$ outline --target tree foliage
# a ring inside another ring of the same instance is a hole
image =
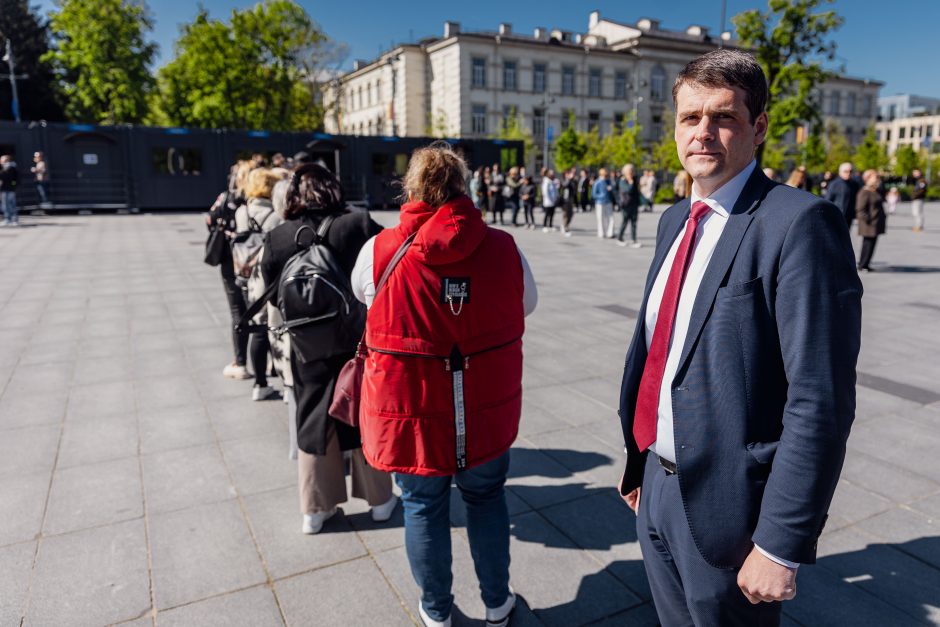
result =
[[[899,146],[894,155],[894,173],[899,176],[906,177],[910,177],[914,169],[920,168],[920,161],[919,156],[915,150],[909,145]]]
[[[59,121],[63,119],[63,112],[55,98],[55,79],[51,67],[41,59],[49,48],[49,31],[47,21],[38,16],[30,7],[27,0],[0,0],[0,51],[5,51],[6,35],[10,38],[15,64],[16,73],[28,77],[17,81],[21,118],[25,120],[36,119]],[[4,79],[0,81],[0,119],[13,119],[12,108],[12,89],[8,80]],[[6,63],[0,62],[0,73],[6,74],[9,68]]]
[[[834,10],[817,10],[824,6],[832,4],[833,0],[768,0],[768,11],[763,12],[757,9],[745,11],[732,18],[742,45],[751,48],[757,60],[762,66],[768,81],[769,93],[768,111],[770,122],[768,140],[781,140],[788,131],[805,122],[819,123],[819,105],[814,98],[814,88],[827,79],[829,74],[822,66],[823,61],[831,61],[835,58],[836,44],[829,37],[844,21]],[[765,150],[762,145],[758,150],[758,161],[762,159]]]
[[[522,141],[524,144],[524,150],[526,155],[531,155],[535,153],[535,145],[532,133],[527,129],[520,119],[515,108],[513,107],[508,118],[495,136],[495,138],[510,141]]]
[[[555,145],[554,162],[558,171],[563,171],[579,164],[585,156],[588,147],[582,135],[575,130],[575,119],[573,114],[569,116],[568,126],[559,136]]]
[[[810,172],[817,172],[825,167],[827,156],[826,145],[823,139],[821,129],[816,125],[808,135],[807,138],[801,149],[803,163]]]
[[[870,126],[867,130],[863,140],[856,149],[852,160],[855,166],[860,170],[874,169],[880,171],[884,170],[888,163],[888,158],[885,146],[880,143],[876,137],[874,127]]]
[[[662,136],[651,146],[651,158],[652,166],[656,171],[675,173],[683,169],[678,156],[678,148],[675,139],[675,117],[671,112],[667,112],[664,116]]]
[[[342,57],[343,49],[333,44],[303,8],[292,0],[267,0],[245,10],[233,10],[228,21],[210,19],[207,11],[201,7],[193,22],[182,27],[180,36],[175,45],[175,57],[158,73],[158,89],[154,102],[154,122],[173,125],[219,128],[243,128],[279,131],[319,129],[326,114],[320,95],[327,65]]]
[[[626,124],[620,133],[614,133],[603,139],[602,148],[604,162],[618,169],[627,164],[632,164],[637,167],[641,167],[643,155],[640,139],[641,127],[631,118],[630,123]]]
[[[153,82],[149,69],[157,49],[155,44],[147,40],[147,34],[153,26],[146,4],[133,0],[61,0],[58,10],[51,14],[51,27],[54,37],[53,48],[42,57],[51,64],[59,82],[60,98],[68,118],[77,121],[108,124],[141,122],[146,114],[148,94]]]
[[[845,135],[834,122],[830,122],[825,129],[825,143],[827,147],[826,156],[826,169],[836,173],[840,164],[844,162],[851,162],[853,155],[848,141]]]

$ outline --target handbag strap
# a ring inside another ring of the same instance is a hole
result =
[[[380,290],[384,287],[392,272],[404,256],[417,235],[417,231],[408,236],[397,250],[380,278],[379,282],[376,286],[375,292],[377,296]]]

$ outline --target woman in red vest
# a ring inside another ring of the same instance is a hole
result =
[[[426,627],[450,626],[453,605],[449,497],[451,483],[454,478],[467,507],[467,530],[489,626],[506,625],[517,600],[509,585],[509,518],[503,489],[509,465],[509,449],[517,435],[522,402],[522,339],[525,317],[538,302],[535,284],[525,259],[508,233],[488,227],[466,194],[467,166],[448,144],[441,142],[414,152],[403,184],[408,200],[402,207],[400,224],[375,236],[361,250],[352,278],[354,293],[370,307],[366,327],[367,360],[361,400],[361,426],[364,456],[373,468],[396,473],[405,512],[406,549],[412,572],[422,592],[419,613]],[[375,287],[397,252],[405,250],[378,294]]]

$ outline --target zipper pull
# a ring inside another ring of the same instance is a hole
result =
[[[450,372],[451,370],[451,364],[449,359],[445,359],[444,361],[445,365],[445,370],[446,372]]]
[[[469,357],[465,357],[464,360],[464,370],[468,370],[469,368],[469,363],[470,359]]]

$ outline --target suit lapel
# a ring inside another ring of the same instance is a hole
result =
[[[677,376],[682,372],[691,352],[711,312],[713,302],[734,260],[746,232],[753,218],[753,212],[764,196],[769,181],[758,166],[756,167],[746,184],[734,206],[710,260],[697,293],[691,314],[688,331],[677,368]]]

